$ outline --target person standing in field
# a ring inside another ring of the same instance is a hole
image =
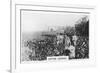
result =
[[[72,59],[70,58],[75,58],[75,46],[74,45],[70,45],[68,48],[70,51],[69,58]]]
[[[65,50],[64,54],[67,56],[68,56],[69,59],[70,51],[69,49],[68,49],[71,43],[70,39],[66,34],[65,37],[65,47],[64,52]]]
[[[71,44],[68,48],[70,51],[70,53],[69,58],[72,59],[70,58],[75,58],[75,48],[78,37],[75,35],[73,35],[71,41],[72,39]]]
[[[76,46],[76,41],[77,43],[78,37],[75,35],[73,35],[72,38],[72,40],[75,46]]]
[[[73,58],[75,58],[75,49],[76,41],[75,37],[73,38],[74,37],[71,38],[67,36],[65,36],[65,52],[67,57],[68,55],[70,59]],[[73,41],[74,38],[75,41]],[[72,40],[72,41],[71,42],[71,40]]]

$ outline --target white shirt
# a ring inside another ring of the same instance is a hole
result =
[[[71,58],[75,57],[75,47],[71,45],[67,48],[70,50],[70,54],[69,57]]]

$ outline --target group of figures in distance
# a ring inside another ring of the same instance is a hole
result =
[[[24,47],[27,47],[27,50],[25,51],[27,55],[27,58],[23,57],[25,58],[22,58],[22,61],[40,61],[47,60],[47,57],[60,56],[68,56],[69,60],[78,59],[88,59],[89,57],[89,20],[88,16],[84,16],[86,17],[83,17],[79,20],[78,20],[77,24],[76,22],[74,27],[69,26],[63,27],[61,28],[63,29],[55,30],[52,28],[51,27],[49,31],[41,32],[41,35],[38,37],[41,37],[37,39],[33,39],[25,41],[24,42]]]

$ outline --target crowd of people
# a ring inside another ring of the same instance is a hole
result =
[[[70,60],[71,59],[76,59],[87,58],[89,57],[88,54],[89,53],[88,40],[86,37],[82,38],[84,37],[75,36],[77,35],[69,36],[66,34],[61,35],[63,34],[57,34],[55,35],[45,35],[41,37],[45,37],[45,39],[41,40],[34,40],[36,39],[28,41],[27,40],[27,45],[26,45],[31,51],[29,55],[29,59],[32,60],[37,60],[42,61],[40,60],[45,60],[48,58],[46,57],[59,56],[68,56]]]

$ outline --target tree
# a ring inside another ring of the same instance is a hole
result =
[[[79,22],[75,25],[76,35],[81,36],[89,36],[89,21],[88,17],[83,17],[83,18],[79,20]]]

